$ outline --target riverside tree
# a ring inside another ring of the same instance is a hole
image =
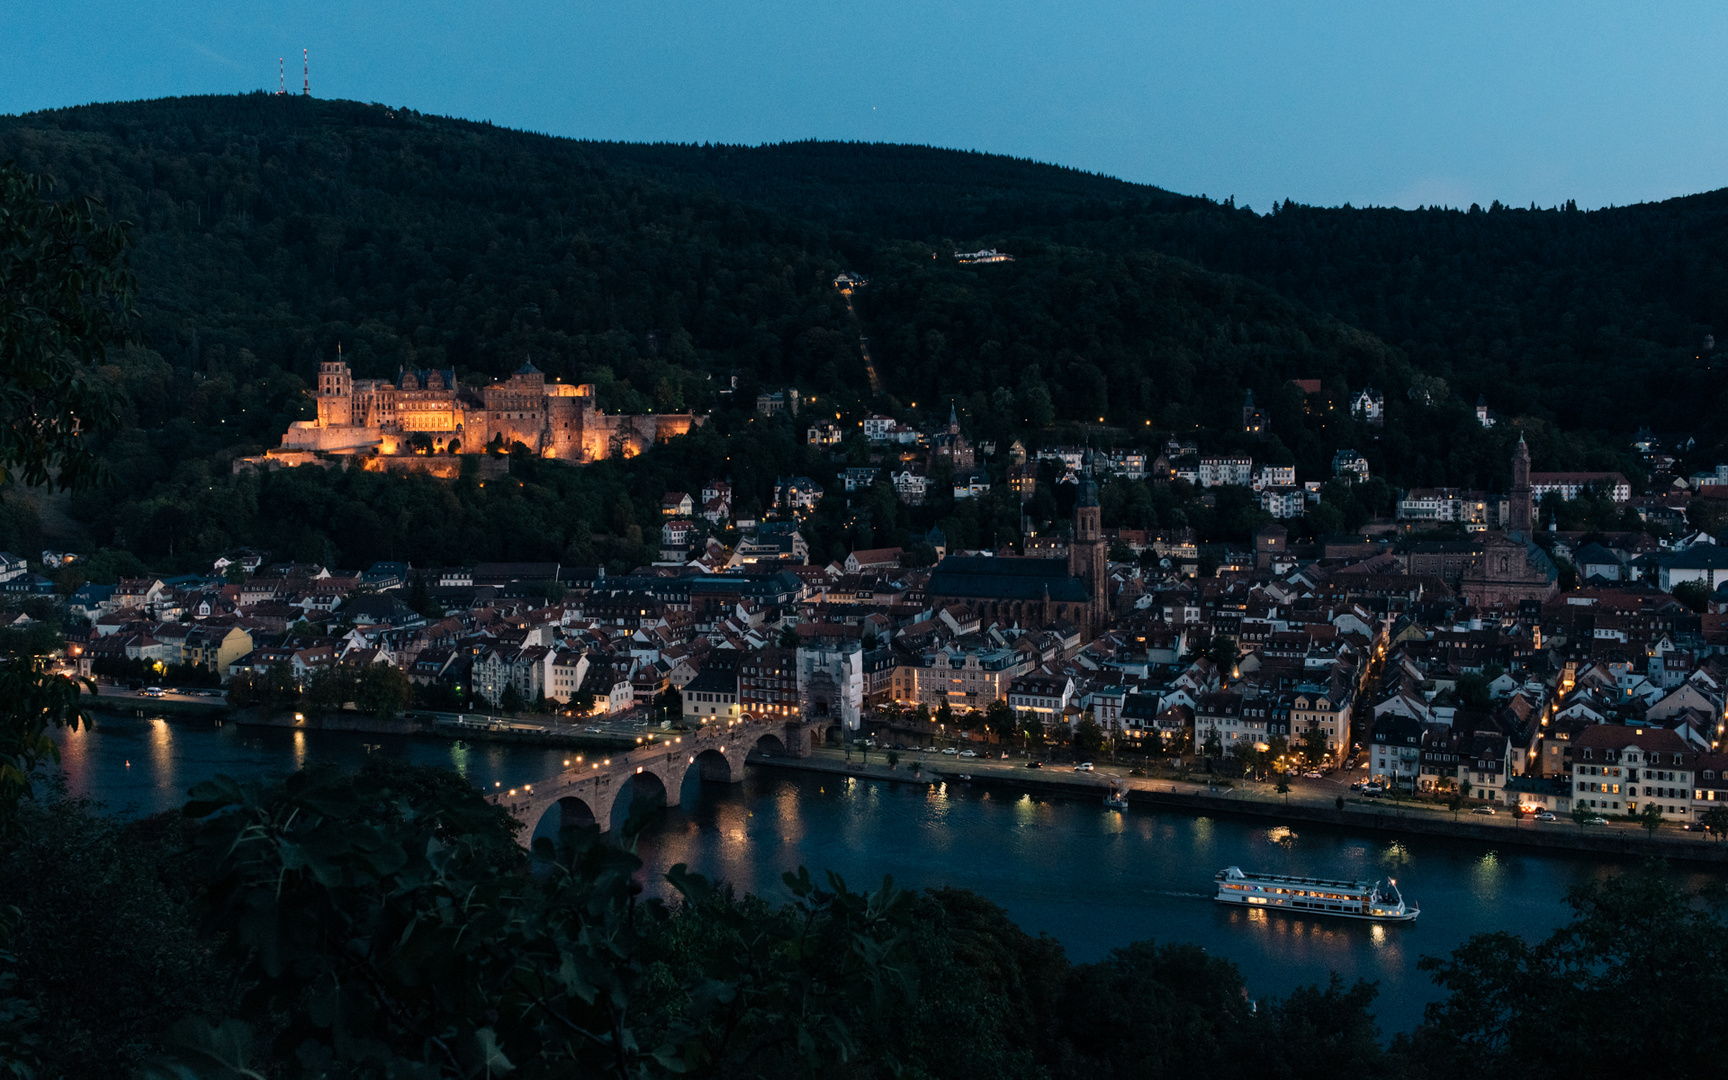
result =
[[[123,228],[106,220],[101,204],[91,198],[51,201],[52,180],[0,165],[0,482],[80,492],[97,484],[107,473],[92,447],[95,438],[117,426],[119,400],[95,369],[110,348],[128,341],[133,285],[123,259],[128,242]],[[0,659],[0,841],[17,834],[20,802],[33,796],[35,768],[59,757],[51,730],[83,723],[79,682],[52,673],[37,641],[13,635]],[[22,917],[16,907],[0,910],[0,1058],[15,1075],[27,1075],[36,1053],[28,1029],[35,1012],[26,1002],[5,996],[16,984],[15,956],[7,949]]]
[[[1445,958],[1425,957],[1418,963],[1448,995],[1428,1008],[1423,1025],[1393,1048],[1395,1056],[1416,1065],[1418,1074],[1437,1077],[1466,1075],[1602,1078],[1636,1074],[1658,1062],[1664,1076],[1705,1078],[1718,1072],[1728,1026],[1720,1010],[1695,1008],[1698,1001],[1720,1001],[1728,992],[1728,911],[1718,890],[1689,891],[1678,886],[1658,862],[1576,888],[1567,897],[1574,919],[1543,941],[1530,942],[1510,933],[1477,934]]]
[[[96,370],[109,348],[127,344],[134,282],[125,264],[127,237],[123,226],[109,222],[100,203],[90,197],[53,202],[51,179],[0,165],[0,482],[78,491],[93,487],[108,475],[93,447],[96,438],[117,426],[119,398]],[[80,724],[79,685],[48,672],[43,656],[31,650],[14,651],[0,660],[0,835],[14,827],[16,803],[32,793],[32,772],[41,761],[58,759],[49,729]]]

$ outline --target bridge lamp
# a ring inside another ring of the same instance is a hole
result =
[[[636,773],[639,774],[643,772],[643,768],[639,765],[636,769]]]

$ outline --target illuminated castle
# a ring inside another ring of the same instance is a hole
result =
[[[593,386],[550,382],[529,362],[504,381],[478,388],[460,386],[452,369],[405,372],[396,380],[354,380],[345,361],[321,363],[316,394],[317,419],[293,422],[282,440],[281,452],[316,452],[391,456],[421,454],[469,454],[521,444],[540,456],[579,463],[638,454],[652,444],[686,433],[706,419],[689,414],[609,415],[598,409]]]

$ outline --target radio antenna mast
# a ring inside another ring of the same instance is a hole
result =
[[[279,57],[279,88],[277,96],[285,96],[285,58]]]
[[[304,75],[303,96],[309,97],[310,93],[309,84],[309,54],[307,49],[303,48],[303,71]]]

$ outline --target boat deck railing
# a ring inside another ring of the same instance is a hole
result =
[[[1247,881],[1264,882],[1276,882],[1282,884],[1294,884],[1365,890],[1371,886],[1371,882],[1336,879],[1327,879],[1275,874],[1241,872],[1242,879]]]

